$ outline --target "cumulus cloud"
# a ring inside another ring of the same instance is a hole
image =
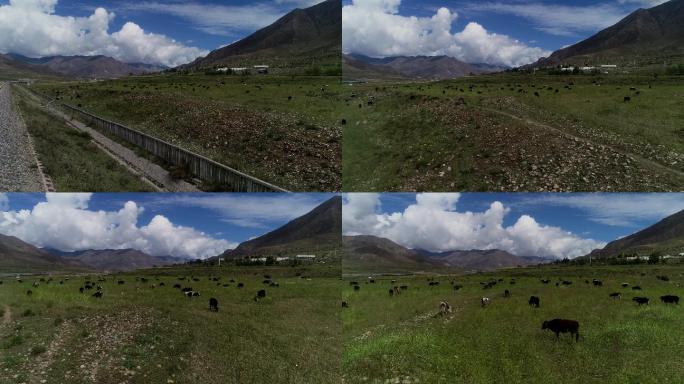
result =
[[[481,25],[475,22],[467,23],[461,32],[451,33],[452,26],[457,21],[458,15],[446,8],[439,8],[432,17],[403,16],[399,14],[400,0],[353,0],[352,4],[343,7],[343,48],[345,52],[362,54],[374,57],[428,55],[426,56],[447,55],[466,62],[518,66],[532,62],[543,56],[547,56],[551,53],[540,48],[530,47],[523,43],[507,36],[489,32]]]
[[[237,245],[222,239],[216,239],[192,228],[176,225],[162,215],[155,216],[148,224],[139,226],[138,220],[143,211],[134,201],[127,201],[119,211],[94,211],[87,207],[92,194],[63,194],[46,194],[46,201],[38,203],[30,210],[10,211],[0,212],[0,233],[17,237],[24,241],[40,247],[47,247],[67,251],[94,249],[136,249],[152,255],[161,256],[169,255],[178,257],[201,258],[215,256]]]
[[[346,194],[343,205],[343,230],[346,235],[372,235],[390,239],[406,247],[423,249],[435,252],[476,249],[502,249],[517,255],[562,258],[567,257],[571,258],[587,254],[594,249],[604,247],[605,243],[579,237],[558,227],[548,226],[539,223],[530,215],[521,215],[513,225],[504,226],[504,218],[510,211],[501,202],[493,202],[485,212],[457,212],[457,204],[460,194],[417,194],[415,203],[410,205],[402,212],[380,213],[381,200],[379,194]]]
[[[186,46],[166,36],[147,32],[134,22],[126,22],[119,31],[109,33],[109,25],[116,15],[103,8],[98,8],[88,17],[61,16],[54,13],[58,0],[10,0],[9,4],[0,6],[0,52],[7,53],[11,52],[33,57],[57,55],[106,55],[125,62],[140,62],[173,66],[187,63],[208,52],[198,48]]]

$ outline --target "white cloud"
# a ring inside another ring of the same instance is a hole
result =
[[[527,199],[519,205],[523,206],[528,204],[562,206],[579,209],[585,212],[589,220],[606,225],[627,227],[638,226],[641,221],[658,221],[665,217],[684,210],[684,194],[680,193],[589,193],[587,194],[545,194],[532,198]]]
[[[134,201],[127,201],[119,211],[94,211],[87,207],[92,194],[61,194],[46,194],[46,201],[38,203],[30,210],[10,211],[0,212],[0,233],[20,238],[24,241],[40,247],[48,247],[66,251],[93,249],[137,249],[152,255],[162,256],[167,255],[179,257],[204,258],[217,255],[238,245],[222,239],[216,239],[192,228],[176,225],[161,215],[157,215],[146,225],[138,226],[138,220],[143,211]]]
[[[439,8],[432,17],[405,16],[398,14],[401,0],[353,0],[352,4],[343,7],[343,48],[345,52],[358,53],[374,57],[428,55],[426,56],[447,55],[466,62],[477,63],[501,64],[511,66],[518,66],[532,62],[543,56],[548,56],[550,52],[542,49],[528,46],[524,43],[504,35],[489,32],[482,26],[475,22],[468,23],[461,32],[452,33],[451,29],[457,18],[457,14],[446,8]]]
[[[117,32],[109,33],[109,23],[115,18],[115,14],[99,7],[88,17],[61,16],[54,13],[58,0],[10,0],[9,4],[0,6],[0,52],[12,52],[32,57],[58,55],[106,55],[125,62],[141,62],[175,66],[187,63],[208,52],[198,48],[186,46],[166,36],[147,32],[133,22],[128,22]]]
[[[669,1],[670,0],[618,0],[619,3],[624,4],[637,4],[646,7],[651,7],[659,5]]]
[[[503,221],[509,211],[501,202],[493,202],[485,212],[458,212],[456,208],[460,194],[416,194],[416,203],[409,205],[403,212],[379,213],[380,202],[380,194],[346,194],[343,206],[343,230],[346,235],[372,235],[390,239],[406,247],[437,251],[480,249],[502,249],[517,255],[561,258],[585,255],[594,249],[605,246],[605,243],[583,238],[557,227],[542,225],[529,215],[521,215],[513,225],[505,227]]]

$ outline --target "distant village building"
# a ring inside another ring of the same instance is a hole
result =
[[[315,261],[316,257],[316,255],[297,255],[296,258],[297,260],[304,261]]]
[[[567,67],[561,68],[561,71],[564,72],[574,72],[575,68],[574,66],[570,67]]]
[[[226,73],[230,70],[229,69],[228,67],[220,67],[222,68],[217,68],[217,72],[221,72]]]
[[[269,72],[269,66],[267,65],[256,65],[252,68],[254,68],[258,74],[268,74]]]
[[[247,73],[249,70],[249,68],[243,67],[236,67],[234,68],[230,68],[231,73],[236,74],[240,74]]]
[[[290,259],[290,257],[277,257],[276,260],[278,262],[289,261]]]
[[[603,69],[617,69],[618,66],[616,65],[611,64],[609,65],[604,65],[606,64],[599,66]]]

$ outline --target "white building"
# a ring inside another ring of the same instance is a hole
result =
[[[258,74],[268,74],[269,70],[269,66],[267,65],[256,65],[252,68],[254,68]]]
[[[297,255],[296,258],[298,260],[304,260],[313,261],[316,259],[316,255]]]

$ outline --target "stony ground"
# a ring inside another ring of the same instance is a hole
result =
[[[25,127],[13,109],[12,104],[11,92],[9,83],[0,83],[0,190],[12,192],[36,192],[44,190],[31,142]]]

